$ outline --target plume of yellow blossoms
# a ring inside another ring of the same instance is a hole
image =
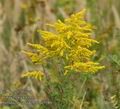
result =
[[[98,43],[97,41],[91,38],[93,32],[93,28],[91,24],[88,23],[85,19],[85,10],[83,10],[79,12],[70,16],[70,17],[64,20],[64,22],[63,22],[59,20],[55,23],[53,24],[49,24],[49,26],[53,28],[55,31],[55,33],[41,30],[38,30],[38,31],[41,35],[43,40],[41,44],[34,44],[28,43],[28,46],[32,47],[37,52],[32,52],[24,51],[24,53],[30,57],[32,61],[32,62],[42,64],[48,60],[49,59],[53,59],[51,58],[57,57],[61,58],[65,61],[66,65],[64,67],[65,74],[66,74],[70,71],[79,72],[90,73],[94,73],[98,71],[99,69],[103,69],[104,67],[105,66],[100,66],[99,63],[93,62],[91,59],[91,57],[95,54],[95,50],[90,50],[90,46],[91,47],[93,43]]]

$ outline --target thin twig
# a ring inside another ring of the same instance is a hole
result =
[[[83,96],[82,101],[80,105],[80,109],[82,109],[82,108],[84,101],[86,95],[86,91],[85,91]]]

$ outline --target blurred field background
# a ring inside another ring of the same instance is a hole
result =
[[[32,91],[31,94],[34,98],[38,98],[42,100],[49,100],[53,104],[46,103],[34,104],[34,106],[30,106],[30,105],[17,102],[19,104],[16,106],[7,106],[9,105],[0,106],[0,109],[120,109],[120,0],[0,0],[0,90],[9,90],[13,92],[18,89],[28,87]],[[37,29],[51,30],[46,26],[46,24],[55,22],[58,19],[64,20],[62,19],[69,17],[73,13],[75,13],[85,8],[87,10],[87,14],[89,22],[91,22],[95,27],[95,31],[94,35],[95,39],[101,43],[93,47],[97,50],[97,55],[93,57],[95,61],[97,61],[106,66],[106,68],[99,72],[94,75],[83,75],[73,74],[71,78],[64,77],[64,81],[56,84],[56,78],[53,77],[53,81],[47,84],[43,81],[39,81],[32,79],[25,79],[21,78],[21,74],[26,71],[34,69],[39,69],[39,66],[34,66],[29,60],[21,51],[21,50],[25,48],[27,42],[38,43],[40,37],[37,33]],[[49,84],[53,88],[49,92]]]

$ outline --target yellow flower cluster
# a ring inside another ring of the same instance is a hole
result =
[[[42,37],[42,43],[38,44],[32,44],[28,43],[29,46],[36,50],[36,52],[30,52],[24,51],[24,53],[30,57],[33,62],[38,63],[43,63],[48,60],[46,59],[57,57],[62,58],[65,62],[64,71],[65,69],[65,74],[70,71],[80,72],[84,72],[88,73],[91,72],[93,73],[99,70],[100,69],[104,68],[104,66],[99,66],[99,64],[92,61],[91,58],[95,53],[95,50],[90,50],[90,46],[91,47],[93,43],[98,43],[97,41],[91,38],[92,32],[93,32],[93,28],[91,24],[88,23],[85,19],[85,10],[83,10],[75,14],[64,20],[64,22],[63,22],[59,20],[56,23],[52,24],[47,24],[55,30],[55,33],[41,30],[38,30]]]
[[[32,71],[30,72],[25,73],[21,76],[24,77],[32,77],[38,80],[41,80],[44,74],[40,71]]]

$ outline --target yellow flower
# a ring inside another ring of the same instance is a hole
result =
[[[91,73],[89,72],[96,73],[94,72],[98,71],[98,69],[102,69],[105,67],[103,66],[97,66],[100,64],[92,62],[91,61],[89,62],[84,62],[86,63],[82,62],[76,62],[71,65],[67,66],[65,66],[65,69],[68,70],[75,70],[76,72],[80,72]]]
[[[38,30],[38,31],[42,37],[42,43],[38,44],[32,44],[28,43],[29,46],[33,48],[33,49],[37,51],[33,53],[29,52],[25,52],[31,59],[34,62],[42,63],[42,61],[48,61],[48,59],[54,59],[54,57],[60,57],[58,58],[64,60],[64,66],[65,74],[66,74],[71,70],[75,72],[84,72],[89,73],[87,72],[93,73],[97,72],[99,70],[104,68],[104,66],[101,66],[97,63],[92,61],[91,58],[96,52],[95,50],[91,50],[90,47],[91,47],[93,43],[98,43],[97,41],[91,38],[93,31],[93,26],[86,21],[85,18],[85,10],[84,10],[72,15],[68,18],[63,21],[65,22],[63,22],[59,20],[55,23],[53,24],[49,24],[54,30],[56,32],[51,32],[40,30]]]
[[[23,9],[26,10],[28,7],[28,5],[23,3],[19,6]]]
[[[29,72],[22,74],[22,77],[32,77],[38,80],[41,80],[44,75],[45,74],[40,71],[32,71],[30,72]]]
[[[31,52],[27,51],[21,51],[28,56],[32,61],[33,63],[37,63],[41,62],[41,60],[38,54],[36,53]]]

